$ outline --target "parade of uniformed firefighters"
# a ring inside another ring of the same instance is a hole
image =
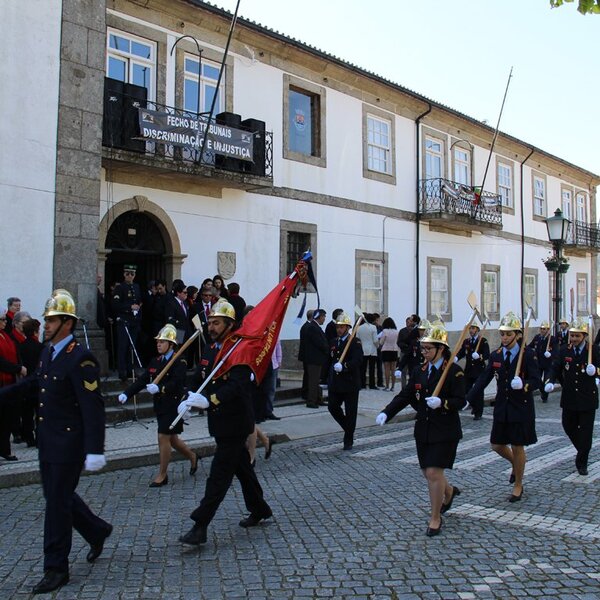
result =
[[[490,448],[511,465],[509,503],[526,502],[526,448],[537,442],[535,401],[546,403],[555,386],[559,384],[563,428],[574,448],[574,468],[581,477],[586,476],[598,398],[599,339],[590,340],[591,319],[560,320],[554,336],[550,322],[542,321],[534,336],[530,311],[521,317],[509,311],[496,327],[501,345],[492,349],[484,333],[492,327],[474,304],[473,313],[455,344],[449,344],[447,329],[441,320],[427,321],[412,313],[400,329],[392,317],[336,307],[329,317],[322,306],[307,310],[300,318],[298,358],[303,368],[302,396],[309,410],[324,404],[340,429],[340,451],[352,452],[361,388],[392,392],[374,421],[381,427],[409,405],[415,410],[414,434],[417,458],[429,492],[429,520],[422,530],[428,538],[443,534],[443,517],[462,492],[448,479],[462,436],[461,419],[481,420],[484,410],[484,390],[494,378],[496,385]],[[124,405],[142,390],[151,395],[158,429],[159,470],[148,485],[156,489],[168,484],[168,469],[172,448],[189,460],[189,475],[195,475],[200,457],[178,437],[192,410],[204,413],[216,447],[197,508],[190,514],[191,527],[182,524],[181,545],[198,546],[207,543],[207,530],[236,476],[249,514],[238,521],[242,528],[253,528],[276,516],[263,492],[254,459],[258,436],[269,459],[273,444],[257,425],[267,419],[278,419],[273,406],[282,349],[277,338],[289,296],[301,294],[312,275],[309,252],[290,274],[255,307],[247,306],[236,283],[226,285],[220,276],[205,279],[198,288],[181,282],[151,281],[144,294],[136,282],[136,264],[124,264],[122,282],[112,285],[110,298],[98,293],[98,325],[105,327],[110,366],[123,384],[118,400]],[[18,461],[12,450],[22,444],[37,446],[45,506],[43,541],[44,574],[32,592],[46,594],[69,582],[69,556],[73,528],[89,543],[88,562],[98,560],[114,526],[93,512],[76,492],[81,471],[98,471],[105,467],[105,413],[100,377],[100,363],[88,347],[85,323],[79,326],[76,302],[71,291],[56,288],[46,301],[41,324],[14,295],[0,314],[0,373],[1,457],[7,461]]]

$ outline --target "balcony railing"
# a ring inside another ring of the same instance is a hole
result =
[[[599,227],[595,224],[591,224],[581,221],[573,221],[569,227],[565,245],[567,248],[578,249],[576,248],[600,250],[600,232]]]
[[[194,147],[177,145],[155,141],[147,141],[141,138],[139,123],[139,107],[194,121],[206,122],[208,114],[190,112],[145,99],[145,89],[106,78],[105,83],[103,134],[103,147],[139,154],[139,163],[150,164],[164,168],[169,166],[188,173],[194,173],[208,167],[218,171],[224,171],[273,179],[273,133],[265,130],[263,122],[253,119],[242,121],[240,117],[231,113],[222,113],[214,118],[212,122],[251,133],[253,137],[253,162],[219,154],[206,148],[202,156],[202,160],[200,165],[200,150]],[[137,160],[131,155],[127,155],[133,161]]]
[[[480,194],[476,193],[473,187],[441,178],[420,180],[420,211],[423,216],[442,219],[449,223],[455,220],[461,223],[476,224],[498,227],[502,227],[502,205],[500,195],[484,192]]]

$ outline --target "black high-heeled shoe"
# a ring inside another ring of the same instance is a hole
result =
[[[451,497],[448,503],[447,504],[443,503],[441,507],[440,512],[442,514],[446,513],[451,508],[454,497],[460,495],[461,492],[459,488],[452,486],[453,489]]]
[[[510,503],[514,503],[520,501],[522,498],[524,489],[522,486],[521,492],[518,496],[512,493],[508,500]]]
[[[509,479],[509,484],[514,484],[516,479],[515,476],[514,471],[511,471],[511,473]]]
[[[152,488],[156,488],[164,486],[168,484],[168,475],[160,482],[158,482],[154,481],[149,484],[149,487]]]
[[[440,524],[438,528],[427,527],[426,534],[426,536],[431,537],[433,537],[439,535],[441,531],[443,522],[441,518],[440,519]]]
[[[197,471],[199,463],[201,459],[201,456],[198,454],[196,454],[196,461],[194,465],[195,466],[191,466],[189,472],[190,476],[194,476]]]
[[[264,455],[265,460],[268,460],[270,457],[272,453],[273,448],[274,440],[273,440],[269,438],[269,446],[266,448],[265,453],[265,457]]]

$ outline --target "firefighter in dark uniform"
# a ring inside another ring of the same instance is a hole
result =
[[[560,347],[568,345],[569,341],[569,330],[570,324],[568,320],[562,317],[558,322],[559,326],[559,330],[557,336]]]
[[[495,376],[497,388],[490,439],[492,449],[512,464],[512,472],[509,480],[514,486],[509,501],[516,502],[521,500],[523,492],[523,478],[526,460],[525,446],[537,443],[535,424],[535,408],[532,394],[539,385],[540,379],[536,356],[531,348],[525,348],[521,365],[518,374],[516,369],[522,341],[522,327],[520,319],[510,311],[502,320],[499,328],[501,347],[491,353],[487,367],[477,380],[467,395],[468,402],[485,388]]]
[[[579,475],[588,475],[588,457],[592,444],[593,430],[596,411],[598,407],[598,391],[596,379],[600,365],[600,352],[596,346],[592,346],[592,362],[588,364],[588,325],[581,319],[577,319],[569,329],[570,344],[561,347],[559,352],[554,358],[546,391],[550,393],[553,389],[553,383],[557,381],[561,384],[562,388],[560,405],[562,409],[562,424],[565,432],[577,451],[575,463]]]
[[[133,365],[131,342],[136,345],[141,328],[141,315],[142,297],[140,287],[134,280],[136,273],[136,265],[124,265],[124,281],[116,286],[112,299],[113,312],[116,316],[117,326],[117,369],[121,381],[125,381],[131,376]]]
[[[548,321],[543,321],[540,325],[539,332],[533,339],[529,346],[534,352],[537,358],[540,372],[540,391],[542,402],[545,403],[548,401],[548,394],[545,390],[544,382],[548,379],[552,363],[553,352],[557,350],[558,344],[556,338],[550,334],[550,329]]]
[[[36,372],[12,386],[3,388],[0,394],[1,399],[24,393],[39,393],[37,435],[40,469],[44,496],[46,501],[44,527],[44,577],[33,589],[33,593],[48,593],[69,582],[69,569],[68,558],[71,548],[73,527],[91,545],[86,559],[92,563],[102,552],[105,540],[112,533],[112,526],[92,512],[75,491],[83,467],[88,471],[97,471],[105,466],[104,448],[105,422],[104,404],[99,387],[99,366],[95,357],[74,339],[73,332],[77,320],[75,304],[70,293],[58,288],[46,302],[44,316],[44,329],[46,345],[42,352]]]
[[[422,319],[409,335],[407,351],[403,352],[399,360],[395,374],[395,378],[401,378],[402,373],[406,367],[409,378],[416,368],[421,365],[424,361],[420,348],[420,340],[431,326],[430,322],[426,319]]]
[[[240,482],[245,503],[250,515],[238,523],[243,528],[253,527],[272,516],[271,508],[263,498],[263,492],[250,461],[250,457],[246,444],[247,437],[254,431],[255,423],[252,403],[253,373],[247,365],[235,364],[208,384],[204,391],[206,395],[190,392],[188,398],[179,405],[178,412],[185,415],[193,407],[207,410],[209,432],[216,440],[216,449],[206,483],[204,498],[191,515],[194,525],[187,533],[179,538],[183,544],[198,545],[207,542],[207,528],[224,498],[235,475]],[[230,335],[235,324],[235,310],[229,302],[219,301],[212,308],[209,318],[208,329],[212,344],[207,344],[195,376],[207,377],[213,370],[213,364],[224,341]]]
[[[167,472],[171,457],[171,449],[175,449],[186,458],[190,460],[190,475],[194,475],[197,470],[199,457],[177,436],[183,432],[183,422],[181,421],[171,430],[170,425],[177,416],[177,409],[184,391],[186,381],[187,363],[183,357],[178,358],[158,384],[152,382],[165,368],[174,354],[177,344],[177,331],[173,325],[168,324],[163,327],[155,338],[158,356],[152,358],[145,372],[118,397],[119,401],[123,404],[130,398],[144,389],[153,396],[153,406],[158,425],[158,440],[160,463],[158,476],[150,483],[149,487],[161,487],[168,484],[168,476]]]
[[[480,336],[480,329],[478,325],[474,324],[469,329],[469,337],[465,339],[461,348],[457,354],[456,359],[459,360],[465,358],[465,367],[464,371],[465,379],[465,392],[467,394],[477,379],[485,369],[490,353],[489,345],[487,339]],[[482,389],[479,394],[472,396],[472,402],[471,407],[474,420],[481,420],[484,406],[484,392]]]
[[[360,341],[355,338],[350,339],[351,320],[347,314],[341,313],[338,317],[336,323],[336,337],[330,350],[331,364],[328,381],[328,409],[331,415],[342,428],[344,432],[343,445],[343,450],[351,450],[353,446],[354,434],[356,426],[359,393],[361,386],[361,369],[363,358],[363,353]],[[342,364],[340,360],[348,343],[349,347]],[[343,403],[345,412],[342,408]]]
[[[431,507],[430,521],[425,534],[430,537],[440,534],[442,525],[442,514],[450,509],[454,497],[460,494],[460,490],[448,483],[444,471],[453,467],[459,442],[462,437],[462,431],[459,412],[465,405],[464,373],[457,364],[447,362],[450,356],[446,330],[441,323],[437,322],[432,324],[421,340],[421,350],[425,360],[423,365],[415,368],[408,384],[376,418],[376,423],[381,426],[410,404],[417,412],[414,430],[419,465],[428,484]],[[437,397],[433,394],[442,374],[448,368],[448,374]]]

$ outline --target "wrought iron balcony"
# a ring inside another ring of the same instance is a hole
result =
[[[600,231],[598,225],[594,224],[590,224],[582,221],[574,221],[570,224],[565,243],[565,250],[600,250]]]
[[[201,157],[198,141],[203,139],[203,134],[189,135],[185,138],[174,132],[171,137],[159,138],[152,141],[143,138],[140,126],[140,110],[157,111],[149,116],[151,122],[153,114],[178,123],[191,123],[192,129],[205,126],[208,114],[185,111],[146,99],[146,89],[105,78],[103,133],[103,159],[123,170],[138,170],[152,168],[195,176],[199,175],[228,181],[233,187],[251,187],[263,184],[271,187],[273,174],[273,141],[272,132],[265,131],[264,122],[253,119],[241,120],[241,116],[230,113],[222,113],[214,118],[210,125],[231,127],[240,132],[247,132],[252,139],[251,161],[214,151],[207,146]],[[158,139],[178,140],[176,144],[158,141]],[[193,140],[191,144],[185,144],[181,139]]]
[[[455,229],[483,230],[487,228],[502,229],[502,205],[500,196],[487,192],[479,193],[472,187],[441,178],[420,180],[420,212],[423,218],[431,222],[438,221],[440,225]]]

